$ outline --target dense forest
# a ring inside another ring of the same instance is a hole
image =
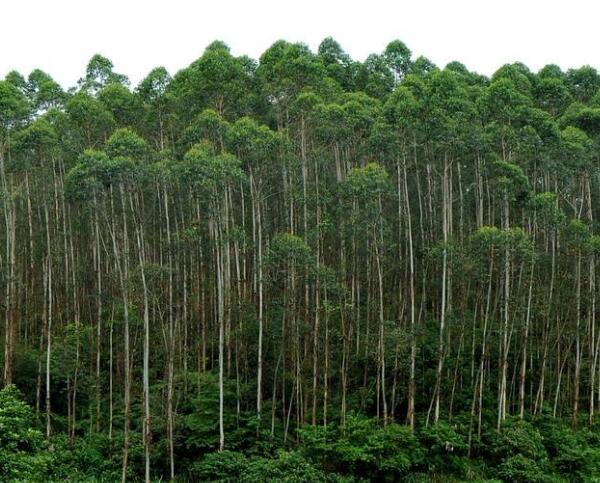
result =
[[[135,87],[102,55],[93,56],[77,86],[66,90],[40,69],[25,76],[13,70],[0,83],[0,310],[1,314],[0,477],[3,481],[339,481],[599,481],[600,465],[600,243],[600,74],[590,66],[564,71],[552,64],[535,73],[520,63],[501,66],[489,79],[454,61],[442,69],[396,40],[363,62],[354,61],[329,37],[313,53],[306,45],[277,41],[257,60],[234,56],[223,42],[213,42],[195,62],[171,76],[163,67],[155,68]]]

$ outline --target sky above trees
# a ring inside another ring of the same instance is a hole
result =
[[[561,0],[484,2],[469,0],[444,1],[440,0],[404,1],[372,0],[368,2],[333,0],[329,1],[307,0],[299,4],[274,0],[201,2],[185,0],[126,0],[108,0],[95,4],[64,0],[47,1],[32,0],[25,2],[2,2],[0,77],[15,69],[25,73],[37,68],[53,73],[54,78],[65,87],[74,85],[87,61],[97,51],[113,60],[117,70],[126,73],[136,85],[155,65],[164,65],[173,74],[199,56],[207,45],[216,38],[224,40],[236,55],[245,54],[257,59],[275,40],[303,41],[314,50],[323,38],[333,36],[354,59],[364,60],[369,53],[382,51],[390,38],[401,38],[418,55],[424,55],[440,66],[456,59],[457,53],[467,68],[490,76],[499,65],[520,60],[534,71],[551,62],[565,69],[595,62],[600,33],[595,25],[600,6],[586,0],[571,0],[567,6]]]

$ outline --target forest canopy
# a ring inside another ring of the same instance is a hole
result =
[[[439,67],[396,40],[363,62],[353,60],[333,38],[326,38],[315,53],[305,44],[277,41],[257,59],[233,55],[225,43],[215,40],[197,60],[173,75],[157,66],[135,87],[105,56],[93,55],[77,85],[66,90],[43,71],[11,72],[0,83],[0,371],[0,478],[4,481],[337,481],[589,481],[600,476],[600,321],[597,277],[600,273],[600,74],[590,65],[565,71],[553,64],[534,72],[520,62],[501,66],[490,78],[470,71],[458,61]]]

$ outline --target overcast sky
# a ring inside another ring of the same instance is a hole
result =
[[[556,63],[565,69],[588,64],[600,69],[600,4],[592,0],[386,0],[209,0],[96,0],[0,0],[0,77],[14,69],[26,75],[34,68],[41,68],[66,87],[74,85],[84,72],[86,63],[94,53],[100,53],[113,61],[116,71],[128,75],[135,86],[153,67],[164,65],[172,74],[199,57],[210,42],[216,39],[224,40],[236,55],[246,54],[256,58],[276,40],[303,41],[315,50],[324,37],[333,36],[354,59],[363,60],[369,53],[381,52],[389,41],[398,38],[404,41],[416,56],[424,55],[441,67],[451,60],[459,60],[472,70],[489,75],[502,64],[518,60],[535,70],[548,63]]]

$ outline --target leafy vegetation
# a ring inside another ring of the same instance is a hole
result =
[[[598,310],[599,220],[600,75],[589,65],[564,72],[552,64],[535,73],[519,62],[502,66],[488,79],[455,61],[441,69],[397,40],[362,62],[355,61],[330,37],[314,53],[304,44],[277,41],[257,60],[234,56],[223,42],[213,42],[198,59],[172,76],[159,66],[135,87],[102,55],[92,57],[79,84],[66,91],[45,72],[11,73],[0,81],[0,295],[1,304],[0,481],[285,481],[296,482],[423,481],[598,481],[600,477],[600,343]]]

